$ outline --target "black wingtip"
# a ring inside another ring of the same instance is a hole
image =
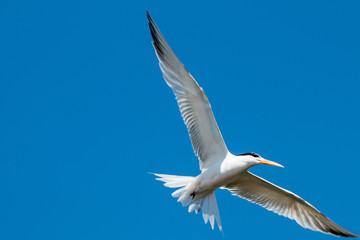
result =
[[[351,234],[344,237],[358,238],[360,237],[359,235],[352,233]]]
[[[330,234],[332,234],[336,236],[340,236],[350,238],[356,238],[360,237],[358,235],[348,231],[344,229],[346,231],[338,231],[331,229],[328,230]]]
[[[146,14],[149,22],[148,23],[152,37],[154,42],[158,42],[157,32],[156,28],[157,30],[157,28],[152,18],[147,10],[146,9]]]
[[[148,11],[146,9],[146,14],[149,21],[152,21],[152,19]]]

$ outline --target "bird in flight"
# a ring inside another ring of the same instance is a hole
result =
[[[303,199],[295,194],[277,186],[249,172],[248,169],[257,165],[264,164],[282,167],[282,165],[265,159],[255,153],[251,152],[238,155],[234,155],[228,151],[215,120],[210,104],[203,90],[177,57],[163,36],[148,12],[147,16],[155,50],[164,79],[175,95],[183,119],[187,128],[195,155],[199,158],[201,174],[195,177],[160,174],[155,174],[158,180],[164,182],[166,187],[179,188],[171,194],[184,206],[189,206],[188,211],[202,212],[205,224],[209,221],[213,230],[216,221],[221,232],[222,226],[216,199],[214,191],[219,188],[228,190],[234,195],[259,205],[278,214],[294,220],[303,227],[329,234],[347,237],[357,237],[357,235],[343,228],[332,221]]]

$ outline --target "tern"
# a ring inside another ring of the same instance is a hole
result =
[[[205,223],[210,222],[212,230],[216,221],[220,231],[223,231],[216,199],[214,191],[219,188],[228,190],[234,195],[259,205],[278,214],[294,220],[303,227],[329,234],[347,237],[358,237],[357,235],[341,227],[332,221],[303,199],[291,192],[275,185],[249,172],[249,168],[262,164],[284,167],[279,164],[263,158],[258,154],[251,152],[238,155],[234,155],[228,151],[218,127],[208,100],[203,90],[177,57],[165,39],[148,12],[146,12],[153,41],[152,42],[164,79],[175,95],[183,119],[187,128],[195,155],[199,158],[201,174],[195,177],[187,176],[180,176],[154,173],[156,180],[164,182],[166,187],[173,188],[179,188],[171,194],[184,206],[189,206],[188,211],[202,212]]]

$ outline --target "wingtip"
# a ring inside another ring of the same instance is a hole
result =
[[[339,236],[347,238],[359,238],[359,235],[353,234],[354,233],[348,234],[349,233],[345,234],[332,234],[335,236],[339,237]]]
[[[146,15],[150,23],[152,20],[151,16],[148,11],[146,9]]]
[[[359,238],[360,236],[351,232],[349,232],[351,233],[343,237]]]

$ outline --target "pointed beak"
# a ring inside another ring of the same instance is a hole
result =
[[[284,168],[283,166],[275,162],[268,160],[264,159],[260,159],[259,161],[262,165],[263,164],[271,165]]]

